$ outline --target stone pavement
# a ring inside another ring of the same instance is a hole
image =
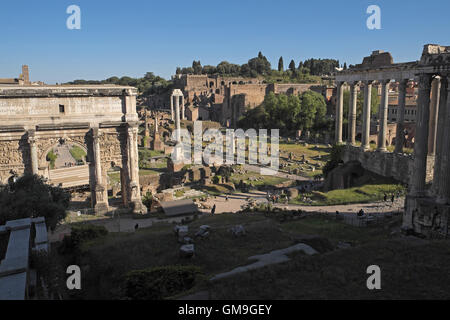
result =
[[[248,258],[248,260],[257,260],[257,261],[249,265],[238,267],[228,272],[217,274],[209,280],[213,281],[232,276],[236,274],[246,272],[252,270],[261,268],[268,265],[277,264],[285,262],[291,259],[286,255],[297,251],[301,251],[308,255],[317,254],[317,251],[311,247],[302,243],[300,243],[293,246],[283,249],[273,251],[267,254],[253,256]]]

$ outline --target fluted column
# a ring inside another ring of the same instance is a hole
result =
[[[440,179],[442,179],[441,172],[441,164],[442,154],[447,151],[443,147],[444,142],[444,138],[446,122],[447,112],[447,96],[448,84],[447,77],[442,77],[441,80],[440,93],[440,97],[438,115],[437,131],[436,136],[436,142],[435,159],[433,179],[433,193],[437,195],[439,194],[440,183]]]
[[[364,84],[365,84],[364,89],[364,100],[363,113],[362,136],[362,143],[361,148],[365,151],[370,149],[370,137],[371,103],[372,81],[365,81]]]
[[[29,130],[28,133],[28,141],[30,148],[30,149],[31,170],[33,175],[38,175],[39,171],[38,160],[37,149],[35,135],[35,130]]]
[[[100,139],[100,135],[99,128],[97,127],[91,129],[93,146],[94,163],[95,183],[94,187],[95,199],[94,206],[96,213],[106,213],[108,210],[108,200],[105,195],[106,189],[104,185],[102,169],[101,164]]]
[[[174,111],[173,100],[174,96],[172,94],[170,97],[171,116],[171,120],[174,121]]]
[[[399,85],[398,106],[397,110],[398,114],[397,115],[397,119],[396,138],[395,153],[403,153],[404,139],[405,141],[404,132],[405,107],[406,103],[406,89],[409,79],[404,79],[400,81]]]
[[[386,144],[387,126],[388,110],[389,94],[389,90],[390,80],[383,80],[382,83],[382,91],[380,109],[380,127],[378,139],[378,150],[383,152],[387,151]]]
[[[440,81],[440,77],[437,77],[432,81],[431,92],[430,118],[429,126],[428,143],[428,154],[434,156],[436,149],[436,144],[437,126],[439,109],[440,91],[441,82]]]
[[[342,138],[343,118],[343,83],[338,81],[337,86],[337,94],[336,115],[336,121],[335,126],[336,124],[335,133],[335,139],[337,144],[341,144],[343,140]]]
[[[430,112],[431,74],[421,74],[419,78],[419,94],[417,107],[416,127],[416,131],[414,149],[414,164],[412,176],[412,194],[415,196],[421,196],[425,195],[425,185],[428,148],[428,132]]]
[[[449,86],[450,79],[448,76],[446,80],[441,86],[447,90],[441,90],[441,94],[444,94],[445,98],[441,98],[442,108],[445,108],[445,117],[443,122],[444,126],[441,130],[443,130],[442,141],[441,148],[438,149],[438,154],[440,154],[440,172],[440,177],[438,180],[439,185],[438,192],[438,202],[448,204],[450,203],[450,127],[449,123],[450,119],[450,84]],[[435,168],[436,170],[436,163]]]
[[[129,169],[129,178],[130,182],[129,186],[131,190],[129,190],[131,206],[132,206],[133,213],[146,213],[147,211],[146,207],[142,204],[139,180],[138,150],[137,142],[138,130],[138,123],[128,123],[127,134],[128,157]]]
[[[349,121],[348,126],[348,144],[353,145],[355,145],[356,141],[356,124],[357,102],[357,96],[358,92],[357,87],[357,82],[351,84],[350,90],[349,109],[349,113],[348,117]]]

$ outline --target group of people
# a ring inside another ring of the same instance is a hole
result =
[[[391,200],[392,205],[395,201],[395,198],[399,199],[398,198],[400,197],[400,193],[398,191],[396,194],[392,193],[390,198]],[[384,194],[384,202],[387,202],[388,200],[388,196],[385,192]]]

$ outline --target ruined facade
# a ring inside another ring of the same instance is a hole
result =
[[[50,179],[57,178],[48,162],[48,154],[55,146],[69,143],[77,146],[86,152],[86,166],[60,169],[58,183],[72,186],[83,185],[85,174],[91,191],[92,206],[96,212],[103,213],[108,211],[107,171],[112,168],[120,170],[123,204],[137,213],[146,212],[146,208],[142,205],[139,182],[138,153],[137,141],[138,131],[138,119],[136,111],[136,89],[131,87],[105,86],[31,86],[1,85],[0,93],[0,182],[5,184],[13,174],[19,175],[29,173],[40,175]]]
[[[387,175],[393,176],[401,172],[402,180],[408,180],[408,193],[405,204],[405,212],[403,222],[403,228],[431,237],[448,235],[448,218],[450,211],[450,90],[448,85],[450,74],[450,47],[435,45],[425,45],[420,61],[394,64],[389,53],[374,52],[370,57],[365,58],[363,64],[339,73],[336,77],[338,88],[338,99],[336,114],[336,143],[343,143],[342,134],[343,108],[343,84],[348,83],[351,87],[349,114],[349,136],[345,158],[358,158],[365,167],[370,166],[377,167]],[[401,134],[396,139],[395,153],[388,154],[386,149],[387,118],[389,95],[388,86],[393,79],[399,82],[399,116],[397,120],[397,133],[404,132],[404,114],[407,84],[412,80],[418,83],[418,92],[414,150],[414,155],[404,159],[402,153],[404,138]],[[380,127],[378,139],[378,151],[369,156],[365,155],[369,149],[370,119],[370,87],[375,80],[382,84],[382,96],[380,108]],[[360,148],[355,147],[356,105],[356,92],[360,82],[364,82],[365,94],[363,117],[363,128],[362,143]],[[427,186],[427,181],[431,181],[431,186]]]
[[[224,77],[216,75],[178,75],[173,78],[175,88],[180,89],[184,94],[185,105],[181,104],[182,112],[185,107],[190,108],[188,120],[192,121],[199,120],[211,120],[219,122],[225,126],[236,126],[239,118],[245,113],[246,109],[257,107],[263,102],[265,97],[269,92],[289,94],[300,94],[311,89],[322,94],[329,102],[333,93],[333,89],[317,84],[268,84],[261,78]]]

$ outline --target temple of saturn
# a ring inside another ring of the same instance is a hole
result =
[[[145,213],[148,209],[142,204],[139,179],[137,138],[139,121],[136,111],[136,89],[132,87],[107,86],[29,86],[1,85],[0,93],[0,183],[6,183],[12,176],[28,173],[47,177],[51,183],[60,184],[64,187],[73,187],[85,185],[91,190],[91,204],[97,214],[109,211],[108,196],[108,178],[107,171],[112,168],[120,173],[120,180],[123,206],[137,213]],[[49,152],[62,145],[77,146],[85,151],[86,157],[84,165],[70,167],[54,170],[49,166],[48,157]]]
[[[450,75],[450,47],[435,45],[425,45],[420,61],[404,63],[394,63],[390,54],[378,51],[373,52],[371,56],[364,58],[363,63],[344,71],[339,72],[336,77],[338,97],[337,103],[335,136],[338,144],[344,144],[342,133],[343,117],[343,92],[345,84],[350,86],[349,119],[348,137],[345,148],[344,161],[357,160],[367,169],[385,176],[393,177],[408,184],[408,193],[405,203],[405,211],[403,219],[403,230],[413,231],[429,237],[448,235],[448,218],[450,210],[450,88],[448,84]],[[394,152],[386,152],[386,137],[389,84],[392,80],[399,82],[399,116],[397,120],[397,133],[403,133],[406,86],[409,81],[416,81],[419,86],[416,127],[413,155],[403,155],[403,134],[398,134]],[[375,81],[382,86],[379,115],[380,127],[376,152],[370,152],[369,140],[370,128],[371,88]],[[364,98],[361,146],[356,146],[355,136],[356,130],[356,121],[357,91],[360,86],[364,88]]]

